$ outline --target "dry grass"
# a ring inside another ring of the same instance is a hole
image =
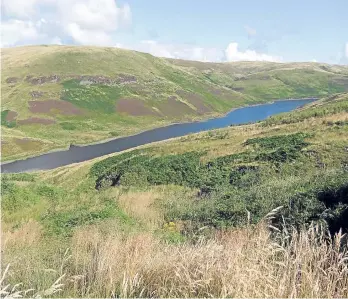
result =
[[[138,220],[145,225],[150,229],[154,229],[158,228],[160,224],[164,222],[164,218],[162,213],[157,209],[155,207],[156,202],[161,196],[160,190],[151,189],[146,191],[140,192],[129,192],[121,194],[118,199],[118,202],[123,211],[133,218]]]
[[[28,222],[23,225],[18,229],[13,231],[10,230],[4,231],[1,235],[2,246],[7,247],[18,247],[18,248],[22,247],[31,246],[35,244],[39,243],[41,236],[41,225],[37,222],[33,220],[29,220]]]
[[[60,281],[63,285],[59,296],[88,297],[108,297],[112,296],[129,297],[276,297],[316,297],[329,298],[348,297],[348,271],[347,267],[348,253],[341,250],[340,245],[343,239],[341,235],[337,235],[331,243],[317,227],[287,236],[283,235],[280,242],[276,242],[270,238],[270,232],[265,226],[261,225],[255,228],[252,227],[217,233],[213,239],[203,239],[195,244],[187,243],[176,245],[163,243],[150,234],[145,233],[133,235],[105,235],[95,226],[78,229],[71,239],[71,249],[60,260],[61,265],[56,277],[66,274]],[[22,268],[19,264],[10,273],[11,280],[21,276],[19,272],[32,271],[38,266],[32,263],[31,267]]]

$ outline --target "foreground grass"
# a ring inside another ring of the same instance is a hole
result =
[[[16,281],[26,281],[18,289],[35,288],[27,296],[48,289],[59,277],[60,289],[55,295],[61,297],[175,297],[222,297],[250,297],[335,298],[343,298],[348,296],[348,271],[346,262],[348,253],[339,249],[342,244],[342,235],[336,235],[332,242],[327,239],[319,227],[312,227],[307,231],[302,231],[288,235],[279,235],[277,242],[271,237],[268,229],[262,225],[218,233],[208,240],[202,239],[194,244],[171,245],[160,241],[150,234],[139,234],[124,236],[118,234],[106,235],[94,226],[79,229],[72,236],[70,247],[63,251],[53,250],[51,259],[43,263],[38,240],[40,236],[39,228],[31,223],[34,230],[26,226],[16,237],[12,237],[7,250],[20,251],[12,267],[16,267],[16,263],[22,263],[21,271],[13,271],[11,267],[4,280],[4,285]]]

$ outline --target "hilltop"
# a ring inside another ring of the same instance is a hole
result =
[[[45,293],[56,290],[51,285],[60,277],[59,283],[64,283],[59,296],[74,297],[236,297],[328,297],[347,297],[348,275],[346,264],[348,240],[342,234],[347,233],[348,189],[348,92],[324,98],[295,111],[278,115],[258,123],[204,132],[144,146],[135,149],[48,171],[32,173],[2,175],[3,236],[4,240],[4,264],[12,264],[5,282],[13,285],[23,283],[22,289],[49,290]]]
[[[143,53],[115,48],[64,46],[30,46],[2,49],[2,121],[2,160],[10,160],[38,154],[52,149],[65,148],[72,144],[84,144],[131,134],[173,122],[186,121],[219,115],[237,107],[279,99],[310,97],[322,97],[339,92],[348,91],[348,67],[315,63],[282,63],[260,62],[210,63],[159,58]]]

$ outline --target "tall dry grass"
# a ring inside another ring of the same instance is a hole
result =
[[[339,234],[330,241],[323,232],[315,227],[305,231],[282,235],[278,243],[271,239],[269,230],[261,225],[255,228],[249,227],[232,231],[217,233],[214,238],[207,240],[202,239],[194,244],[187,243],[179,245],[164,244],[151,234],[123,235],[105,235],[96,226],[77,230],[71,240],[71,248],[67,253],[58,273],[66,275],[59,281],[62,290],[58,296],[89,297],[108,297],[112,296],[129,297],[295,297],[328,297],[348,297],[348,253],[342,250],[343,237]],[[12,271],[11,278],[17,277],[16,272],[31,271],[17,266]]]

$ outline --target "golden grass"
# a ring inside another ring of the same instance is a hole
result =
[[[33,220],[29,220],[28,222],[23,225],[18,229],[13,231],[9,230],[2,232],[1,238],[2,246],[7,247],[14,247],[31,246],[39,243],[41,236],[41,226],[38,222]]]
[[[299,298],[303,297],[342,298],[348,296],[348,253],[339,249],[344,237],[337,234],[332,242],[325,238],[319,227],[313,227],[306,231],[285,236],[278,243],[271,239],[269,230],[263,224],[255,228],[251,227],[216,234],[214,238],[207,240],[203,239],[194,244],[188,243],[177,245],[163,243],[148,233],[126,235],[118,233],[106,235],[95,226],[87,227],[76,230],[71,240],[70,249],[52,263],[58,266],[56,277],[51,281],[47,281],[47,287],[63,274],[60,296],[87,297],[108,297],[112,296],[129,297],[236,297],[244,298],[251,297],[288,297]],[[19,264],[8,272],[6,284],[18,277],[28,277],[38,266],[36,259],[28,259],[32,262],[24,267]],[[26,281],[22,281],[25,287],[36,287],[28,285]],[[44,271],[40,279],[45,280]],[[28,272],[24,276],[22,272]],[[11,250],[6,247],[5,251]]]
[[[160,210],[155,208],[156,200],[161,199],[161,194],[158,189],[160,188],[152,189],[141,192],[129,192],[121,194],[118,198],[118,202],[123,211],[131,217],[138,220],[145,225],[150,229],[155,229],[159,227],[164,221],[164,217]]]

